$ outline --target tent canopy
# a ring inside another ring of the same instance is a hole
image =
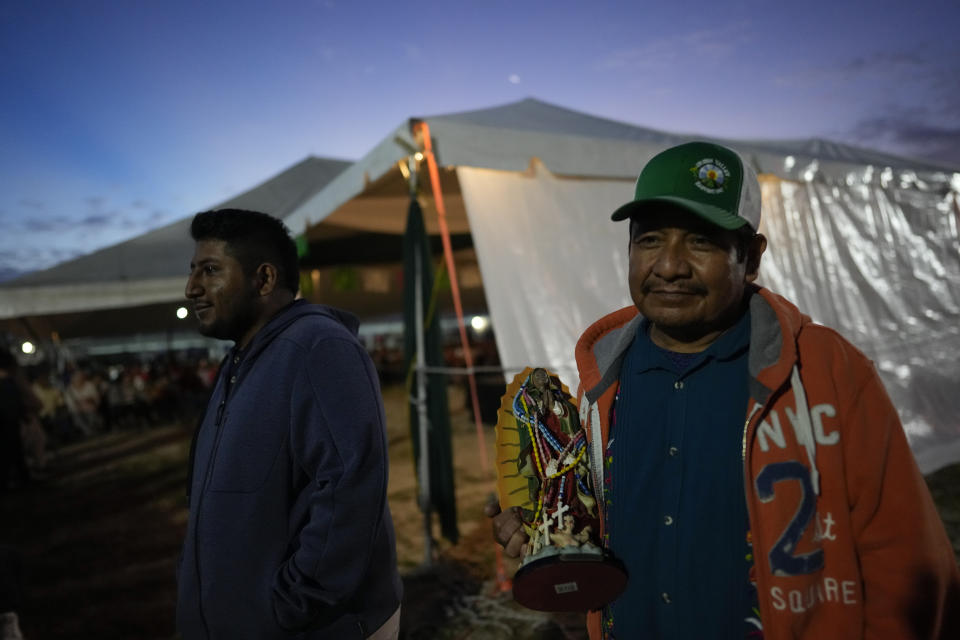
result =
[[[790,298],[817,321],[834,327],[873,358],[901,415],[920,465],[927,471],[960,458],[960,397],[953,391],[960,367],[952,354],[960,350],[960,245],[957,208],[960,174],[950,168],[821,140],[754,141],[671,134],[607,120],[530,99],[494,108],[423,118],[429,125],[440,168],[443,193],[452,230],[471,235],[502,363],[510,372],[537,365],[551,367],[574,389],[578,383],[572,351],[577,337],[597,316],[630,303],[626,282],[627,224],[609,222],[609,212],[630,199],[636,174],[651,157],[668,146],[703,138],[736,148],[760,175],[763,200],[762,230],[771,244],[761,267],[760,283]],[[402,166],[416,146],[406,122],[384,138],[376,147],[290,214],[288,224],[315,239],[334,233],[342,238],[401,233],[408,192]],[[429,195],[421,196],[429,232],[436,233],[436,210]]]
[[[150,316],[139,313],[131,315],[120,310],[127,308],[182,301],[186,275],[192,252],[192,244],[189,239],[190,216],[123,242],[36,272],[0,284],[0,319],[33,317],[43,324],[50,324],[53,314],[74,314],[63,318],[58,326],[82,327],[86,324],[75,314],[93,310],[114,309],[116,316],[122,316],[133,322],[149,322]],[[316,193],[349,165],[349,161],[310,156],[259,185],[213,207],[267,210],[282,219]]]
[[[552,174],[569,178],[618,178],[633,181],[648,159],[664,148],[696,139],[709,139],[736,148],[759,172],[802,182],[811,174],[843,179],[889,168],[905,170],[908,180],[912,172],[930,173],[948,181],[953,170],[935,164],[925,163],[818,139],[774,141],[737,141],[667,133],[592,116],[532,99],[481,110],[411,119],[424,120],[429,124],[441,170],[441,180],[452,234],[469,228],[454,171],[457,166],[520,172],[530,169],[532,159],[537,158]],[[394,233],[402,233],[403,221],[396,213],[396,201],[407,198],[408,190],[398,163],[410,155],[410,148],[417,148],[408,123],[400,125],[367,154],[294,211],[286,220],[294,230],[311,228],[323,220],[325,227]],[[436,233],[435,220],[427,220],[429,233]]]
[[[482,283],[502,362],[512,371],[536,364],[555,369],[573,389],[578,384],[572,355],[576,337],[594,318],[630,302],[626,284],[627,226],[609,221],[609,212],[631,198],[634,179],[647,160],[666,147],[695,139],[714,140],[738,150],[760,175],[763,200],[762,230],[771,242],[761,267],[760,282],[791,299],[814,319],[834,327],[874,359],[902,418],[921,467],[927,471],[960,458],[960,397],[955,392],[960,366],[953,354],[960,350],[960,238],[958,220],[959,174],[955,169],[816,139],[778,141],[724,140],[706,136],[672,134],[608,120],[529,99],[488,109],[427,117],[438,161],[449,226],[463,248],[460,282]],[[360,265],[398,259],[410,191],[403,171],[417,145],[410,132],[410,121],[400,125],[356,163],[330,171],[327,182],[288,201],[291,207],[264,205],[310,241],[309,265],[350,263],[351,273],[335,274],[337,282],[348,284],[347,309],[394,296],[399,311],[398,282],[385,267]],[[86,301],[64,289],[62,299],[49,301],[49,287],[64,286],[65,271],[43,284],[36,273],[0,287],[0,318],[33,313],[92,308],[103,302],[145,304],[182,291],[184,257],[175,258],[175,287],[162,288],[162,278],[141,278],[133,288],[125,271],[85,292]],[[437,234],[436,211],[430,194],[421,196],[428,233]],[[319,290],[328,291],[318,270],[312,272]],[[185,236],[169,228],[152,233]]]

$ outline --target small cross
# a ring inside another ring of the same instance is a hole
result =
[[[570,510],[570,507],[566,505],[561,501],[558,501],[557,507],[554,516],[556,519],[558,529],[563,529],[563,517],[564,513]]]
[[[543,534],[543,542],[544,546],[551,544],[549,535],[550,531],[550,519],[546,518],[537,530]]]

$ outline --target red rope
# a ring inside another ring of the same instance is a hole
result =
[[[481,468],[486,473],[496,479],[488,461],[480,411],[478,392],[473,367],[473,360],[467,336],[460,295],[458,281],[440,182],[439,173],[433,150],[429,127],[425,121],[415,122],[412,129],[415,136],[419,134],[422,138],[423,151],[431,181],[434,200],[438,216],[438,221],[457,319],[460,338],[465,364],[468,370],[468,381],[476,430]],[[499,591],[509,591],[512,587],[512,582],[505,573],[502,549],[494,542],[497,586]]]
[[[482,469],[489,474],[490,472],[481,418],[476,380],[473,371],[472,353],[469,346],[464,319],[456,270],[436,160],[432,150],[432,143],[428,123],[420,121],[413,125],[413,134],[422,133],[423,153],[426,160],[431,181],[433,194],[436,207],[447,269],[450,279],[453,301],[457,318],[461,344],[468,373],[468,381],[478,441],[479,455]]]

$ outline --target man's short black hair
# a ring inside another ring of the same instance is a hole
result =
[[[240,263],[246,276],[252,276],[261,263],[270,263],[277,268],[279,285],[295,294],[299,291],[299,266],[296,245],[290,235],[290,231],[282,221],[262,212],[238,209],[220,209],[197,213],[191,224],[191,236],[195,241],[208,240],[223,240],[226,244],[226,252]]]

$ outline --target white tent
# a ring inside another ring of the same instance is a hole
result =
[[[840,330],[874,360],[899,410],[918,461],[926,472],[960,459],[960,367],[954,354],[960,352],[960,237],[958,233],[959,174],[950,169],[820,140],[782,141],[735,141],[714,139],[739,150],[761,175],[764,219],[760,230],[771,240],[759,282],[789,297],[816,320]],[[594,318],[630,302],[626,284],[627,224],[609,222],[609,212],[631,198],[634,179],[645,162],[664,147],[704,136],[675,135],[614,122],[529,99],[495,108],[426,118],[439,162],[443,194],[452,233],[471,233],[502,363],[513,371],[532,364],[550,365],[573,388],[577,382],[572,350],[578,335]],[[407,190],[402,166],[416,146],[406,122],[285,219],[293,230],[304,229],[313,241],[342,242],[372,234],[400,234],[405,221]],[[423,197],[430,232],[437,232],[432,197]]]
[[[920,467],[927,472],[960,459],[960,363],[954,355],[960,351],[960,174],[956,170],[819,140],[781,141],[735,141],[713,139],[738,149],[760,174],[763,197],[763,230],[770,242],[759,280],[798,304],[816,320],[838,329],[874,360],[901,415]],[[423,118],[430,127],[451,231],[458,254],[460,286],[480,305],[485,294],[503,364],[513,370],[537,363],[557,370],[569,386],[577,385],[572,349],[579,333],[602,313],[630,303],[626,285],[626,224],[609,222],[609,212],[630,198],[636,174],[647,160],[667,146],[708,136],[675,135],[607,120],[529,99],[495,108]],[[341,163],[295,197],[223,205],[270,210],[311,241],[311,257],[322,262],[360,264],[346,280],[360,282],[342,304],[350,309],[400,307],[396,283],[387,269],[371,263],[398,258],[409,196],[403,169],[416,144],[404,122],[354,165]],[[142,274],[111,268],[91,277],[81,259],[0,286],[0,319],[94,309],[180,298],[190,243],[185,243],[188,220],[130,241],[122,254],[91,254],[91,263],[148,264],[170,260],[165,269]],[[422,197],[429,233],[437,234],[436,215],[431,196]],[[315,271],[310,276],[320,285],[332,274]]]
[[[170,306],[184,303],[184,287],[193,246],[189,232],[192,215],[126,241],[36,272],[0,284],[0,322],[7,320],[7,326],[27,325],[35,333],[43,335],[56,330],[61,336],[82,335],[106,335],[167,330],[172,313]],[[212,208],[238,208],[268,211],[282,219],[320,190],[349,165],[349,161],[325,158],[308,157],[260,184]]]

